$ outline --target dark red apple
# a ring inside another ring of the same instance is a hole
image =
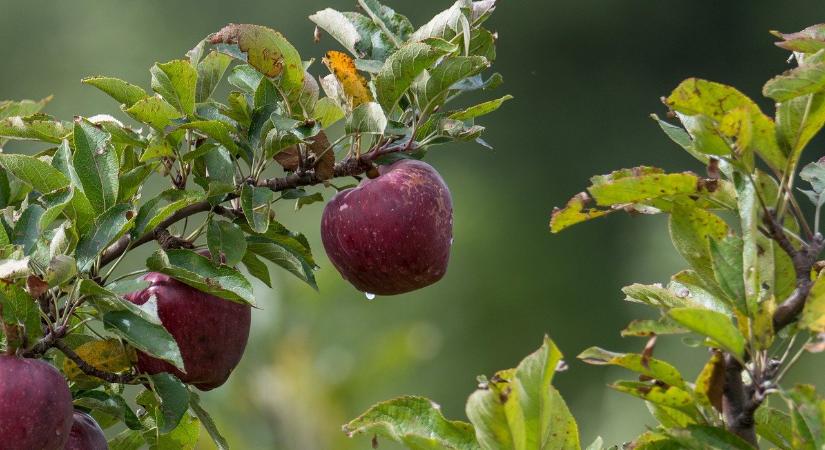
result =
[[[152,284],[143,290],[126,295],[127,300],[139,305],[143,304],[153,296],[157,298],[157,313],[163,325],[175,339],[181,352],[186,374],[167,362],[139,352],[137,368],[142,372],[152,374],[163,372],[172,373],[184,382],[206,391],[221,386],[240,361],[245,349],[250,329],[251,307],[226,300],[200,291],[163,274],[152,272],[142,278]]]
[[[424,162],[406,159],[379,168],[379,176],[373,179],[365,179],[356,187],[339,192],[325,207],[321,225],[321,236],[327,255],[340,274],[358,289],[368,294],[391,295],[405,293],[433,284],[442,278],[447,269],[452,239],[452,202],[450,192],[444,181],[434,168]]]
[[[72,397],[66,381],[58,371],[46,362],[6,355],[1,355],[0,360],[0,450],[63,450],[69,436],[73,414]]]
[[[103,431],[94,419],[88,415],[79,411],[75,411],[69,439],[64,450],[108,450],[109,448]]]

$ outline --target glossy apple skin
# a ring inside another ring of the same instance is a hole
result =
[[[63,450],[68,439],[73,419],[72,397],[66,381],[60,373],[48,363],[38,360],[2,355],[0,359],[0,450]]]
[[[103,431],[94,419],[88,415],[79,411],[75,411],[69,439],[64,450],[109,450],[109,448]]]
[[[405,159],[379,168],[379,176],[373,179],[365,179],[357,187],[341,191],[325,206],[321,226],[321,236],[327,255],[340,274],[359,290],[369,294],[392,295],[409,292],[433,284],[443,277],[447,269],[452,241],[453,210],[450,192],[441,176],[429,165],[421,161]]]
[[[151,272],[142,278],[152,284],[143,290],[129,294],[125,297],[134,304],[142,305],[154,295],[157,300],[158,315],[163,325],[175,339],[180,349],[186,374],[166,362],[138,351],[137,367],[142,373],[154,374],[163,372],[172,373],[184,382],[206,391],[216,388],[224,384],[241,359],[248,339],[251,319],[251,307],[232,302],[200,291],[163,274]]]

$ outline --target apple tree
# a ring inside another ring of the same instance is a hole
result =
[[[820,215],[825,199],[825,158],[812,155],[815,162],[803,164],[803,152],[825,124],[825,25],[815,25],[794,34],[776,33],[779,47],[790,51],[795,67],[765,83],[762,94],[776,103],[773,117],[764,113],[756,103],[734,87],[693,77],[682,82],[662,101],[667,108],[667,120],[651,116],[669,138],[698,161],[701,170],[670,173],[655,167],[641,166],[592,177],[588,188],[551,213],[550,229],[554,234],[576,224],[619,212],[640,215],[667,214],[673,246],[689,267],[673,275],[667,284],[633,284],[622,289],[627,301],[651,308],[655,317],[633,320],[620,335],[646,339],[638,353],[617,353],[597,347],[586,348],[577,357],[588,364],[618,366],[636,374],[637,378],[610,384],[610,388],[644,401],[656,424],[629,442],[608,449],[825,449],[825,400],[812,385],[787,386],[783,379],[799,360],[825,350],[825,262],[819,259],[824,246]],[[478,387],[465,404],[469,423],[445,419],[435,402],[419,397],[403,397],[378,404],[344,427],[345,433],[400,442],[410,449],[581,449],[578,426],[552,382],[556,373],[566,369],[561,352],[548,337],[541,348],[513,368],[479,379]],[[684,344],[706,354],[707,362],[699,373],[684,374],[663,358],[654,356],[657,340],[682,336]],[[586,448],[592,450],[605,449],[601,437]]]
[[[459,109],[449,103],[489,92],[501,84],[502,76],[488,72],[496,56],[496,34],[482,27],[496,8],[496,0],[459,0],[421,27],[376,0],[360,0],[354,13],[326,9],[309,16],[317,26],[315,39],[343,50],[329,50],[319,62],[303,58],[283,35],[265,26],[232,23],[206,37],[181,58],[151,66],[149,89],[109,76],[92,76],[81,81],[118,102],[124,116],[98,115],[63,121],[41,112],[48,101],[0,101],[0,216],[0,317],[3,354],[0,358],[0,450],[193,448],[203,426],[219,448],[229,448],[196,393],[222,386],[243,356],[256,297],[266,299],[266,292],[254,292],[248,275],[270,286],[270,268],[276,265],[314,287],[317,266],[306,237],[281,225],[272,206],[279,202],[294,202],[296,215],[306,205],[330,199],[321,224],[324,247],[340,274],[368,296],[400,294],[437,282],[446,272],[452,238],[452,202],[448,188],[435,169],[420,160],[436,145],[465,140],[489,148],[475,119],[498,109],[509,95]],[[126,255],[143,245],[154,248],[143,267],[128,267]],[[42,142],[35,152],[9,152],[14,140]],[[103,430],[117,426],[124,430],[106,442]]]

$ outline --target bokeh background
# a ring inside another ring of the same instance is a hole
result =
[[[652,423],[643,404],[606,389],[605,384],[629,373],[581,364],[573,356],[588,346],[597,344],[612,350],[640,350],[643,341],[619,338],[619,329],[646,309],[623,302],[619,288],[633,282],[663,282],[686,265],[671,248],[663,218],[614,216],[552,236],[547,229],[551,209],[585,187],[590,175],[644,163],[672,170],[703,170],[662,134],[647,114],[665,111],[658,99],[685,77],[698,76],[738,86],[771,112],[773,106],[760,95],[762,82],[787,68],[785,52],[773,46],[768,30],[794,31],[823,20],[822,2],[816,0],[774,1],[504,0],[489,23],[500,34],[498,66],[507,83],[495,94],[512,93],[516,99],[482,121],[495,152],[471,145],[453,145],[431,152],[429,158],[451,186],[455,205],[455,241],[450,269],[442,283],[414,293],[371,301],[341,280],[324,256],[317,231],[322,205],[318,203],[295,213],[289,205],[279,211],[283,223],[307,234],[320,259],[319,294],[277,269],[274,290],[256,284],[259,305],[247,354],[228,385],[205,395],[206,402],[234,449],[369,449],[369,439],[348,440],[340,431],[341,425],[377,401],[404,394],[421,394],[440,402],[447,417],[464,419],[464,401],[475,388],[477,375],[513,366],[541,343],[542,334],[549,332],[566,354],[571,368],[557,377],[557,384],[578,419],[585,445],[600,435],[613,444],[629,439]],[[338,46],[329,37],[314,45],[308,15],[324,6],[353,9],[355,0],[262,0],[92,1],[0,0],[0,98],[39,98],[56,95],[46,111],[67,120],[74,115],[119,114],[117,105],[104,95],[78,82],[84,76],[102,74],[120,77],[148,88],[151,64],[180,57],[200,39],[229,22],[258,23],[278,29],[290,38],[306,60]],[[692,379],[706,354],[700,349],[684,350],[678,338],[660,340],[656,355],[674,360]],[[444,0],[386,1],[419,25],[453,2]],[[816,381],[825,366],[814,361],[799,366],[792,378]],[[326,71],[316,63],[315,74]],[[130,264],[140,264],[140,254]]]

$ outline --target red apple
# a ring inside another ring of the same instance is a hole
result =
[[[162,372],[172,373],[182,381],[205,391],[221,386],[240,361],[245,349],[250,329],[251,307],[226,300],[200,291],[163,274],[152,272],[142,278],[152,284],[143,290],[129,294],[125,297],[131,302],[139,305],[143,304],[153,296],[157,299],[157,313],[163,325],[175,339],[181,352],[186,374],[167,362],[139,352],[137,368],[143,373],[154,374]]]
[[[109,448],[103,431],[94,419],[88,415],[79,411],[75,411],[69,439],[64,450],[108,450]]]
[[[72,424],[73,409],[71,393],[64,378],[57,370],[47,363],[39,360],[20,358],[3,354],[0,358],[0,450],[63,450],[68,438]]]
[[[341,275],[358,289],[369,294],[391,295],[405,293],[433,284],[443,277],[447,269],[452,239],[452,202],[450,192],[444,181],[434,168],[421,161],[405,159],[379,168],[379,176],[373,179],[365,179],[356,187],[339,192],[325,207],[321,225],[321,236],[327,254]]]

